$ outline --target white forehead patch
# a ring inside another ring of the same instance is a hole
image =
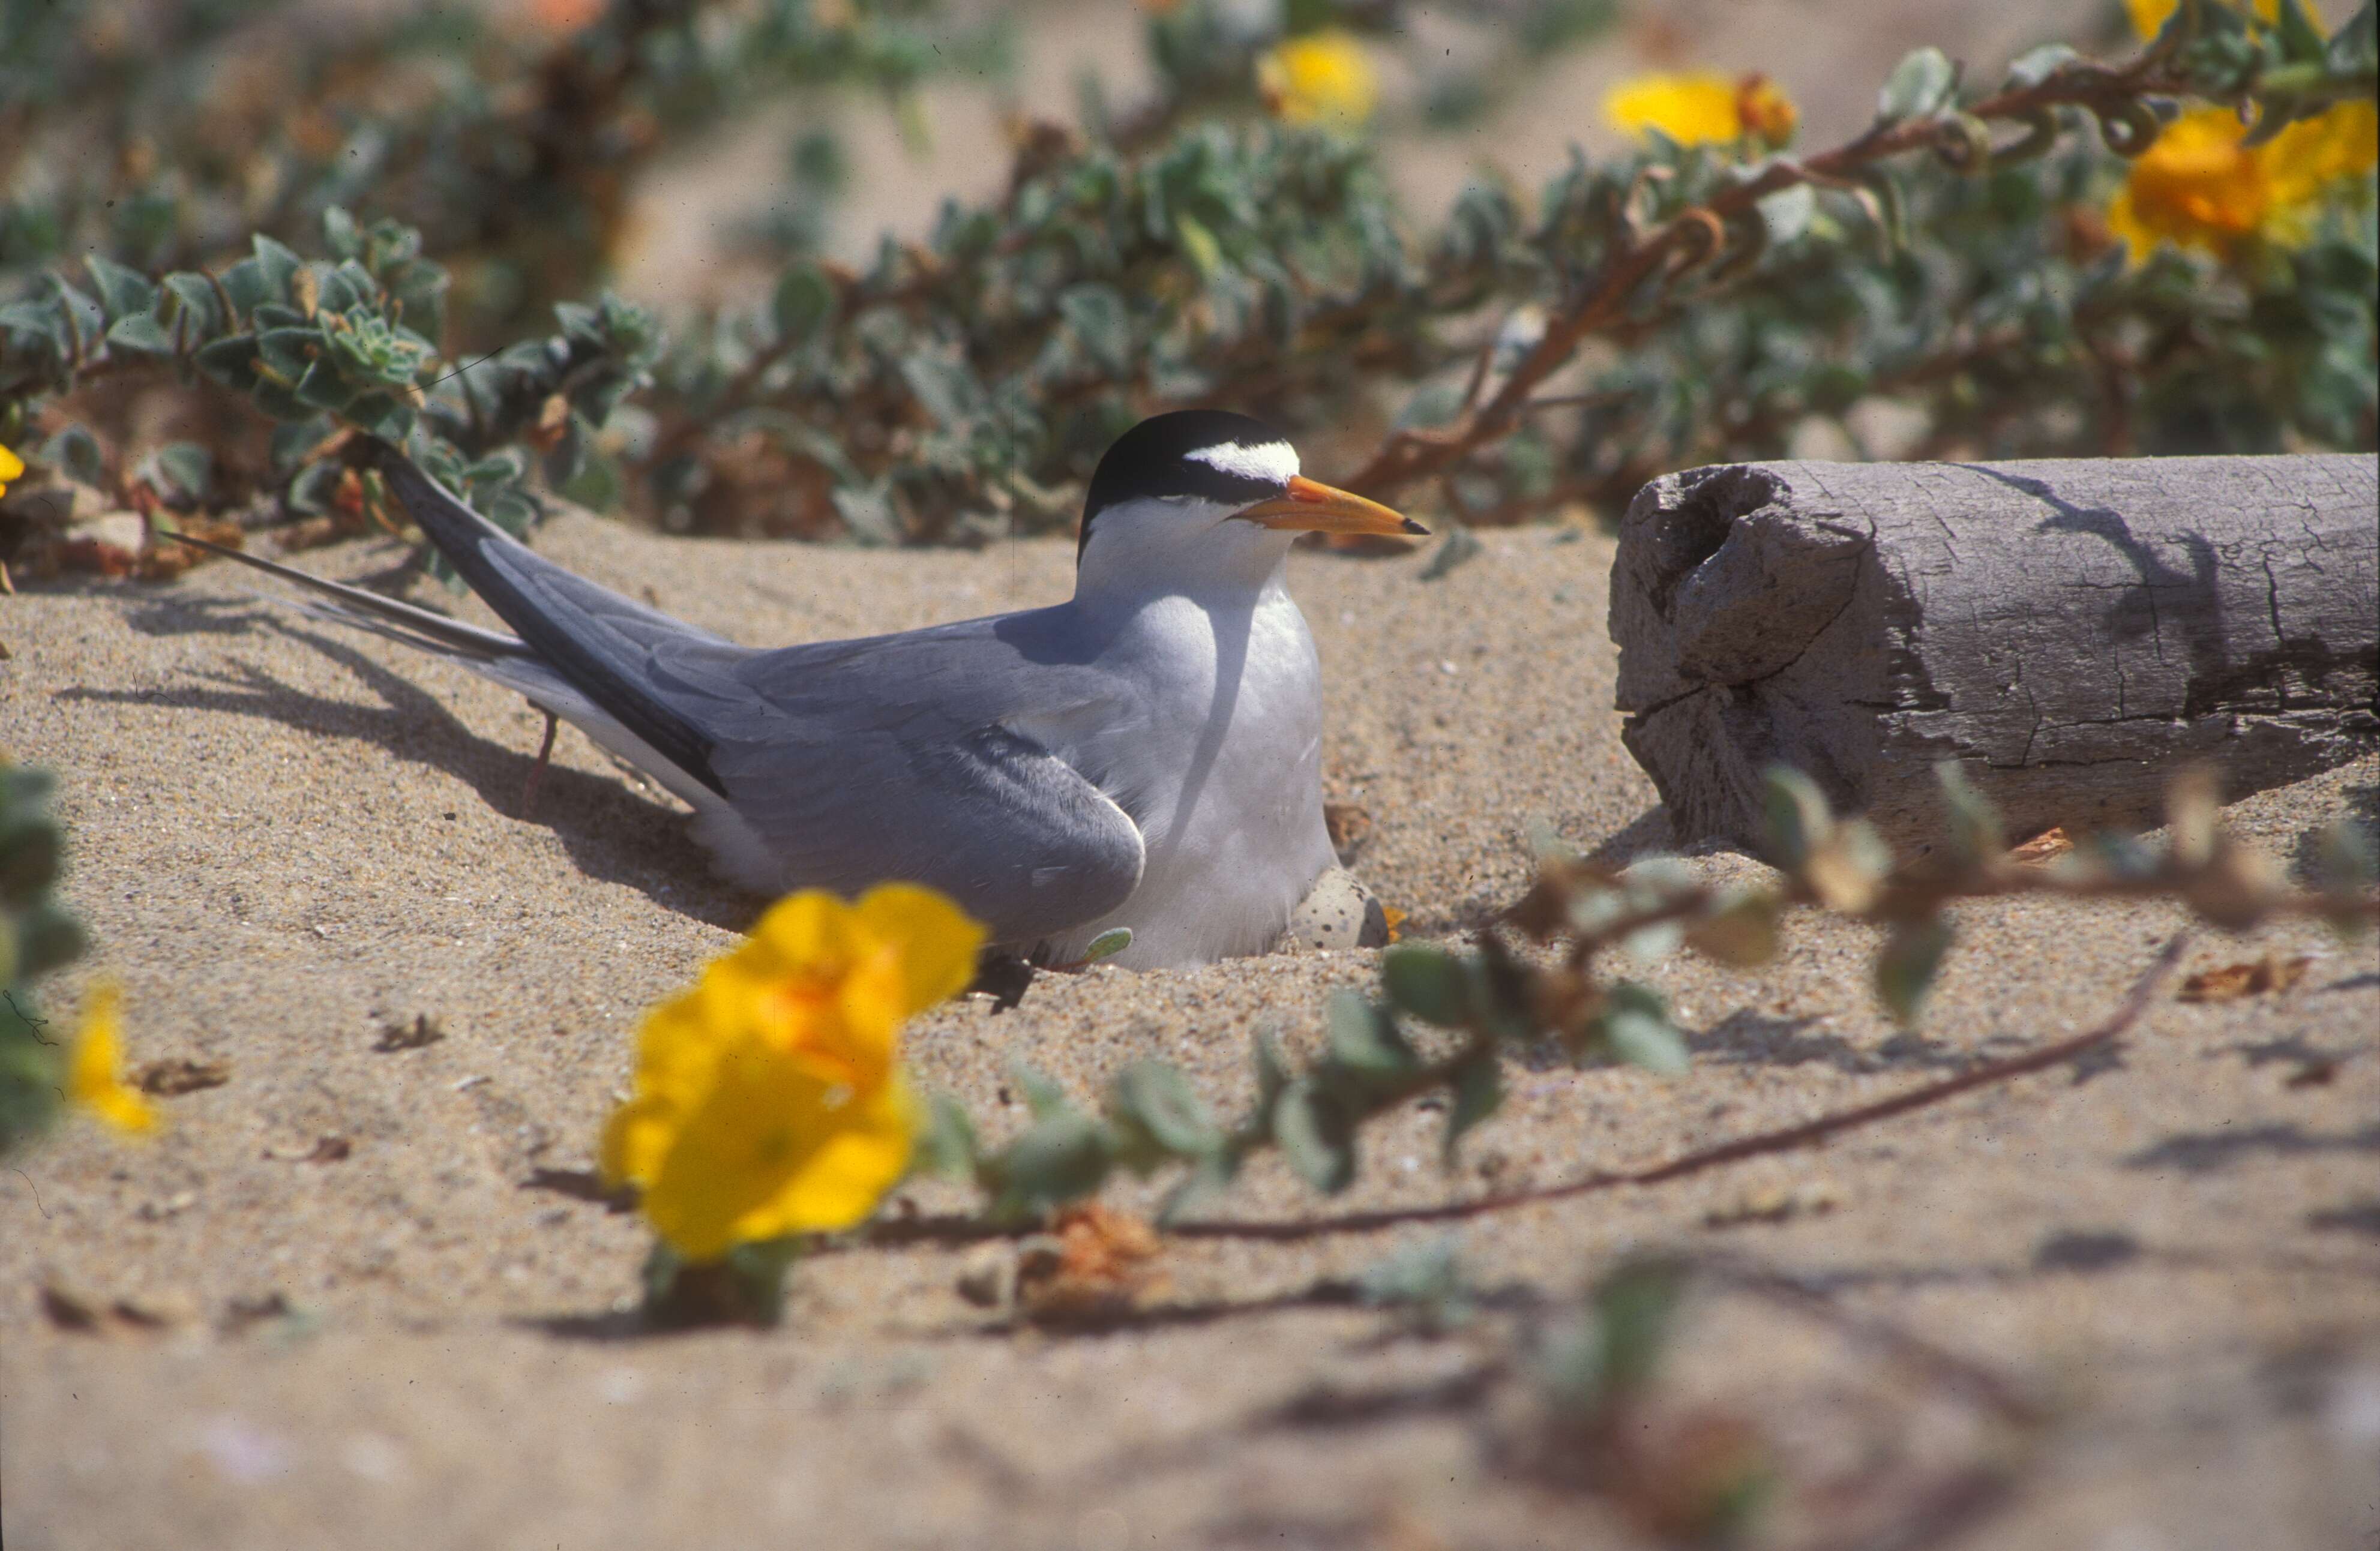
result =
[[[1187,460],[1200,462],[1235,478],[1249,479],[1284,486],[1299,473],[1299,462],[1294,449],[1286,442],[1275,441],[1253,444],[1228,442],[1199,449],[1186,454]]]

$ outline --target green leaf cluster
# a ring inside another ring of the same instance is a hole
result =
[[[1249,59],[1278,38],[1196,0],[1150,23],[1162,112],[1029,126],[1003,192],[947,206],[921,242],[887,242],[856,272],[794,245],[764,304],[695,316],[661,355],[565,302],[562,361],[544,337],[508,345],[419,405],[402,390],[424,344],[444,345],[442,371],[481,356],[441,337],[439,309],[528,327],[524,273],[580,277],[618,211],[597,193],[650,153],[584,127],[565,143],[492,101],[351,149],[352,176],[261,224],[282,255],[322,215],[332,252],[316,297],[238,297],[233,273],[273,273],[264,246],[221,273],[230,309],[347,310],[358,273],[403,297],[315,342],[277,340],[261,405],[387,429],[415,411],[472,467],[508,448],[577,499],[631,506],[678,530],[955,542],[1067,526],[1099,451],[1134,418],[1173,404],[1229,402],[1307,438],[1323,428],[1463,431],[1461,455],[1426,465],[1446,505],[1468,523],[1512,522],[1563,502],[1615,506],[1659,470],[1846,443],[1852,455],[1991,457],[2371,446],[2380,436],[2380,222],[2367,178],[2289,243],[2258,245],[2226,262],[2169,248],[2132,264],[2103,219],[2129,164],[2186,93],[2255,108],[2261,128],[2371,89],[2371,6],[2326,39],[2295,6],[2267,28],[2229,6],[2182,6],[2167,35],[2128,66],[2098,65],[2058,44],[2022,55],[1989,92],[1923,48],[1882,83],[1876,126],[1842,149],[1799,159],[1663,139],[1598,162],[1579,153],[1534,191],[1484,176],[1434,218],[1417,221],[1392,198],[1370,141],[1245,118]],[[867,79],[901,97],[953,38],[929,6],[861,6],[832,25],[801,0],[733,8],[622,4],[538,58],[537,90],[574,82],[604,126],[648,115],[656,135],[691,132],[770,86]],[[152,263],[39,277],[0,245],[0,436],[21,430],[34,396],[70,389],[98,357],[162,366],[221,332],[202,268],[170,269],[147,306]],[[1583,333],[1617,343],[1572,365],[1558,394],[1469,419],[1546,346],[1570,351]],[[792,159],[801,200],[826,200],[848,180],[832,132],[810,128]],[[346,208],[399,211],[423,233],[349,219]],[[536,189],[497,170],[542,159],[551,175]],[[648,370],[634,414],[597,435]],[[1374,495],[1412,479],[1375,462]],[[1291,27],[1372,23],[1317,11]],[[458,229],[456,209],[503,230]],[[239,377],[244,345],[218,352]]]
[[[627,181],[655,157],[795,91],[853,87],[914,110],[917,89],[940,74],[1003,74],[1007,55],[1001,27],[947,18],[932,0],[859,0],[832,7],[794,0],[610,0],[585,24],[556,31],[504,23],[482,6],[451,2],[285,25],[290,0],[163,0],[128,27],[100,7],[30,5],[0,7],[0,101],[20,110],[8,123],[22,176],[0,202],[0,297],[42,267],[93,249],[145,271],[209,268],[233,238],[256,231],[294,246],[308,241],[326,208],[369,209],[416,228],[461,280],[456,298],[465,352],[507,341],[536,326],[553,302],[592,293],[627,236]]]
[[[1443,426],[1534,347],[1548,316],[1655,229],[1793,163],[1664,141],[1599,164],[1577,155],[1533,196],[1489,180],[1473,185],[1430,229],[1415,232],[1362,144],[1312,132],[1230,130],[1186,124],[1132,150],[1100,140],[1040,148],[1006,195],[974,209],[952,205],[924,245],[885,247],[868,273],[844,278],[807,263],[786,273],[772,318],[722,318],[686,340],[657,396],[673,483],[702,487],[679,520],[704,530],[812,532],[837,520],[867,539],[946,539],[1061,524],[1105,439],[1140,413],[1172,403],[1227,400],[1297,430],[1369,420],[1383,381],[1408,394],[1400,427]],[[2088,105],[2028,109],[2019,139],[1998,139],[1938,51],[1919,50],[1887,84],[1882,123],[1928,125],[1923,160],[1781,188],[1723,224],[1699,261],[1647,279],[1608,327],[1629,341],[1551,411],[1520,417],[1450,473],[1448,503],[1479,521],[1509,521],[1559,500],[1622,501],[1653,472],[1720,459],[1784,455],[1815,427],[1848,440],[1856,454],[1999,456],[2370,445],[2380,412],[2373,296],[2380,289],[2372,201],[2349,197],[2303,242],[2235,267],[2169,248],[2135,267],[2096,224],[2178,78],[2123,75],[2055,47],[2020,58],[2000,90],[2065,90]],[[1860,410],[1886,401],[1915,413],[1917,443],[1879,448]],[[757,430],[775,454],[740,471],[723,452]],[[797,510],[778,493],[790,487],[832,491]],[[2204,88],[2255,97],[2265,83],[2208,80]]]
[[[2277,866],[2222,830],[2213,776],[2204,769],[2185,773],[2168,792],[2166,841],[2160,846],[2119,832],[2092,836],[2045,866],[2024,866],[2010,856],[2001,816],[1952,760],[1937,766],[1949,832],[1938,855],[1922,864],[1900,864],[1864,820],[1837,818],[1817,782],[1788,767],[1772,768],[1766,779],[1767,854],[1786,874],[1785,898],[1875,922],[1886,929],[1872,972],[1878,1000],[1905,1026],[1916,1024],[1956,939],[1947,909],[1961,899],[2047,892],[2079,898],[2171,897],[2221,930],[2242,932],[2280,915],[2315,916],[2350,939],[2367,932],[2379,910],[2370,892],[2380,873],[2370,831],[2350,819],[2325,830],[2316,847],[2315,890],[2303,893],[2289,888]]]
[[[935,1097],[922,1157],[928,1168],[976,1183],[997,1223],[1038,1221],[1067,1203],[1097,1193],[1119,1169],[1145,1178],[1165,1169],[1178,1172],[1160,1215],[1169,1218],[1232,1182],[1250,1156],[1272,1148],[1306,1185],[1324,1194],[1342,1193],[1361,1177],[1361,1130],[1369,1121],[1430,1094],[1443,1097],[1442,1158],[1451,1169],[1464,1134],[1493,1115],[1502,1100],[1501,1055],[1552,1036],[1577,1061],[1633,1064],[1668,1076],[1685,1070],[1687,1049],[1658,993],[1625,980],[1604,988],[1585,970],[1595,948],[1621,943],[1670,919],[1723,919],[1744,907],[1736,896],[1713,896],[1680,875],[1657,870],[1610,890],[1630,903],[1577,931],[1572,963],[1553,969],[1527,963],[1491,933],[1468,953],[1428,942],[1391,947],[1382,954],[1378,999],[1342,988],[1329,999],[1319,1058],[1294,1067],[1269,1031],[1253,1042],[1253,1099],[1236,1121],[1219,1122],[1178,1068],[1158,1060],[1136,1060],[1117,1072],[1097,1114],[1075,1104],[1057,1083],[1026,1065],[1013,1073],[1032,1114],[1026,1128],[999,1147],[986,1146],[966,1110],[947,1095]]]
[[[0,1156],[6,1155],[44,1131],[55,1116],[65,1072],[67,1037],[39,1012],[32,987],[40,977],[79,957],[85,945],[82,928],[53,894],[66,851],[63,830],[47,806],[54,782],[47,771],[0,762]]]
[[[327,257],[309,259],[268,236],[255,236],[250,255],[217,273],[177,271],[153,279],[94,255],[86,261],[90,291],[54,275],[42,297],[0,307],[0,390],[23,402],[146,363],[237,393],[276,425],[270,455],[283,498],[293,511],[322,511],[349,469],[332,451],[342,430],[404,443],[425,467],[511,532],[525,532],[539,510],[528,485],[530,450],[541,446],[545,480],[559,489],[584,479],[597,454],[597,434],[628,395],[647,384],[667,341],[651,313],[614,297],[556,307],[560,332],[446,370],[435,344],[450,277],[420,253],[419,234],[388,220],[364,225],[335,206],[322,219]],[[104,481],[103,454],[86,429],[68,425],[31,456],[89,485]],[[175,443],[153,460],[159,483],[197,501],[206,496],[206,450]]]
[[[975,210],[949,204],[922,245],[884,244],[868,270],[855,276],[806,261],[786,271],[766,312],[721,318],[687,333],[661,373],[655,493],[689,501],[687,525],[710,529],[747,521],[758,503],[761,526],[815,529],[816,515],[766,512],[766,497],[735,481],[721,450],[757,437],[773,455],[753,477],[782,489],[787,465],[824,482],[845,526],[876,541],[955,537],[988,527],[1053,527],[1075,514],[1052,488],[1085,478],[1099,452],[1149,404],[1225,394],[1252,366],[1288,367],[1302,380],[1281,392],[1352,394],[1358,382],[1341,334],[1413,285],[1412,263],[1368,153],[1361,144],[1324,133],[1199,125],[1137,158],[1093,143],[1029,174],[1003,199]]]
[[[1599,957],[1615,950],[1648,961],[1683,945],[1732,967],[1757,967],[1775,956],[1787,907],[1809,904],[1885,927],[1873,975],[1877,1000],[1902,1024],[1915,1024],[1956,939],[1947,909],[1960,900],[2033,892],[2083,898],[2171,897],[2224,930],[2245,931],[2279,915],[2314,916],[2349,937],[2369,930],[2380,910],[2371,892],[2380,871],[2372,836],[2350,822],[2332,829],[2317,846],[2315,891],[2292,891],[2271,863],[2222,830],[2212,780],[2201,772],[2175,784],[2163,846],[2121,836],[2098,837],[2046,867],[2012,859],[1999,814],[1953,763],[1938,768],[1949,836],[1923,864],[1900,864],[1865,820],[1839,818],[1818,783],[1783,766],[1767,775],[1767,854],[1783,874],[1779,887],[1713,887],[1677,861],[1655,857],[1616,875],[1545,842],[1536,884],[1467,950],[1432,942],[1394,945],[1381,953],[1378,998],[1342,988],[1328,1000],[1320,1055],[1293,1066],[1269,1031],[1253,1041],[1253,1098],[1237,1121],[1218,1121],[1181,1070],[1159,1060],[1136,1060],[1116,1074],[1096,1113],[1029,1065],[1014,1072],[1032,1115],[1025,1130],[990,1147],[961,1104],[937,1095],[921,1158],[929,1167],[976,1184],[995,1224],[1030,1223],[1101,1189],[1117,1171],[1177,1173],[1160,1214],[1169,1218],[1234,1180],[1249,1157],[1272,1148],[1310,1189],[1338,1194],[1362,1177],[1362,1128],[1409,1102],[1434,1095],[1444,1107],[1443,1157],[1451,1169],[1462,1138],[1500,1106],[1502,1056],[1549,1040],[1580,1063],[1627,1063],[1667,1076],[1687,1069],[1689,1049],[1658,990],[1599,974]],[[1600,1367],[1596,1384],[1625,1384]]]

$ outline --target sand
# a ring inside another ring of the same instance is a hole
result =
[[[65,584],[0,600],[0,748],[58,770],[74,847],[67,892],[97,949],[49,994],[60,1012],[98,975],[125,987],[129,1056],[227,1061],[226,1084],[164,1101],[168,1129],[142,1146],[72,1123],[0,1174],[0,1533],[9,1547],[620,1547],[683,1545],[1522,1547],[1641,1544],[1610,1505],[1525,1477],[1515,1461],[1531,1416],[1518,1383],[1471,1402],[1365,1411],[1314,1397],[1443,1381],[1509,1339],[1500,1315],[1443,1339],[1293,1294],[1438,1237],[1441,1229],[1174,1241],[1145,1317],[1102,1333],[1018,1331],[957,1290],[976,1249],[938,1241],[839,1250],[803,1266],[782,1328],[640,1337],[625,1319],[645,1236],[587,1187],[595,1131],[627,1077],[637,1016],[731,941],[756,903],[710,880],[671,810],[566,730],[535,818],[519,815],[540,722],[518,700],[455,669],[256,602],[247,575],[212,564],[171,586]],[[1754,1419],[1791,1468],[1760,1544],[1845,1543],[1864,1491],[1989,1465],[2008,1491],[1964,1545],[2163,1548],[2371,1545],[2380,1509],[2380,955],[2297,927],[2196,941],[2191,968],[2277,951],[2317,955],[2293,991],[2216,1006],[2158,999],[2112,1060],[2020,1080],[1787,1157],[1473,1219],[1457,1230],[1465,1266],[1509,1300],[1563,1295],[1635,1249],[1723,1256],[1806,1278],[1840,1314],[1886,1321],[1998,1373],[2048,1411],[2021,1434],[1866,1345],[1767,1303],[1718,1295],[1690,1307],[1674,1387]],[[1619,745],[1602,614],[1609,539],[1542,528],[1488,536],[1482,556],[1436,582],[1404,561],[1293,560],[1329,678],[1328,783],[1376,822],[1357,870],[1426,937],[1459,932],[1519,891],[1533,820],[1617,859],[1663,841],[1655,794]],[[1678,957],[1645,972],[1679,1002],[1696,1060],[1683,1078],[1513,1061],[1511,1103],[1441,1174],[1435,1114],[1407,1113],[1368,1133],[1363,1182],[1327,1206],[1266,1162],[1211,1212],[1238,1221],[1439,1200],[1633,1164],[1869,1098],[2095,1024],[2181,921],[2174,910],[2034,902],[1962,909],[1962,942],[1922,1031],[1900,1035],[1866,994],[1867,932],[1801,919],[1782,964],[1755,976]],[[954,1003],[914,1025],[914,1066],[997,1130],[1023,1117],[1004,1066],[1026,1057],[1087,1097],[1135,1054],[1176,1060],[1220,1109],[1244,1103],[1256,1026],[1311,1049],[1328,989],[1371,980],[1377,954],[1345,951],[1137,975],[1110,969],[1040,984],[1014,1013]],[[1064,542],[905,554],[670,540],[571,515],[540,537],[546,553],[738,639],[769,643],[920,624],[1061,597],[1072,559]],[[2375,759],[2235,806],[2232,821],[2286,858],[2312,828],[2380,799]],[[76,1331],[44,1311],[44,1289],[157,1321]],[[338,576],[384,575],[395,551],[359,543],[302,558]],[[445,1036],[418,1049],[377,1049],[382,1029],[428,1014]],[[965,1204],[939,1183],[905,1193],[929,1217]]]

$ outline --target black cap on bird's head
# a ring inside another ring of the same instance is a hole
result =
[[[1428,530],[1376,503],[1302,477],[1296,452],[1287,440],[1257,418],[1223,410],[1197,409],[1167,413],[1144,419],[1118,438],[1104,454],[1088,488],[1078,541],[1078,560],[1102,511],[1133,501],[1160,501],[1224,508],[1226,515],[1269,528],[1371,534],[1423,534]]]

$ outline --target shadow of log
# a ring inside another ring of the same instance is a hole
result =
[[[1996,1036],[1979,1049],[1950,1045],[1910,1032],[1898,1033],[1876,1047],[1864,1047],[1836,1033],[1807,1033],[1817,1021],[1809,1017],[1780,1018],[1743,1009],[1687,1038],[1694,1054],[1730,1064],[1789,1067],[1818,1063],[1850,1075],[1900,1070],[1961,1071],[1985,1060],[1990,1048],[2018,1043]]]
[[[2343,1232],[2380,1242],[2380,1198],[2353,1201],[2334,1208],[2321,1209],[2306,1214],[2305,1224],[2310,1230]]]
[[[2124,1159],[2125,1166],[2137,1169],[2179,1169],[2186,1173],[2205,1173],[2228,1168],[2254,1154],[2290,1155],[2327,1152],[2363,1152],[2380,1154],[2380,1124],[2355,1132],[2333,1134],[2309,1133],[2295,1124],[2269,1124],[2236,1130],[2179,1134],[2168,1138]]]

